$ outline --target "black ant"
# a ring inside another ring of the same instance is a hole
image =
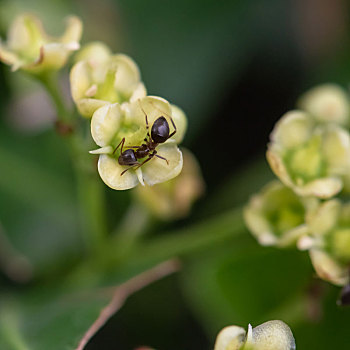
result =
[[[149,133],[149,127],[147,115],[142,106],[140,100],[139,103],[140,107],[145,116],[146,125],[147,133],[147,137],[143,140],[146,142],[140,145],[142,146],[126,146],[129,148],[123,152],[123,148],[125,141],[124,137],[115,149],[114,148],[113,155],[121,145],[121,153],[117,160],[120,165],[126,165],[131,166],[120,174],[121,176],[130,169],[136,166],[135,170],[137,169],[147,162],[151,160],[155,156],[166,161],[168,165],[169,163],[167,159],[157,154],[156,147],[160,144],[165,142],[175,134],[177,130],[173,119],[169,116],[170,119],[175,130],[170,134],[169,124],[164,116],[161,116],[155,120],[152,126],[151,131],[151,136]],[[140,163],[138,160],[148,156],[149,157]]]

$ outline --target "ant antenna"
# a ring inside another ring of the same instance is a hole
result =
[[[140,108],[144,114],[145,116],[146,123],[146,127],[147,129],[149,128],[148,119],[147,115],[142,106],[141,101],[139,98],[138,101]]]

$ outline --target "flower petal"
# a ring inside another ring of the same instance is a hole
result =
[[[132,170],[125,172],[122,176],[121,173],[128,168],[119,164],[117,159],[106,154],[102,154],[99,158],[98,165],[98,170],[101,177],[105,184],[113,189],[120,190],[124,190],[132,188],[138,185],[139,181],[135,171]]]
[[[329,177],[327,178],[322,178],[312,181],[301,187],[293,186],[293,190],[298,194],[302,196],[315,196],[319,198],[326,199],[331,197],[335,195],[341,191],[343,185],[341,180],[337,177]]]
[[[40,51],[40,55],[36,61],[29,64],[23,65],[22,68],[28,71],[39,72],[46,70],[55,70],[59,69],[64,66],[69,56],[70,52],[79,49],[79,44],[77,43],[78,46],[72,46],[68,44],[54,43],[49,43],[42,46]]]
[[[111,55],[111,51],[110,51],[109,47],[102,42],[96,41],[97,42],[92,42],[85,45],[82,48],[74,57],[74,61],[77,62],[85,60],[89,62],[89,63],[93,65],[102,64],[110,59]]]
[[[309,113],[317,120],[321,122],[333,122],[344,125],[348,124],[349,120],[350,106],[348,97],[345,91],[337,85],[333,84],[325,84],[314,88],[304,94],[301,98],[298,104],[301,108]]]
[[[10,27],[8,35],[7,44],[9,49],[19,53],[22,53],[29,57],[34,57],[39,55],[39,51],[41,46],[45,43],[44,35],[45,35],[43,28],[42,23],[38,18],[30,14],[24,14],[17,17],[14,21]]]
[[[122,111],[119,104],[108,104],[96,110],[93,115],[91,121],[91,133],[95,143],[101,147],[104,147],[110,144],[120,127],[123,118]]]
[[[134,91],[138,86],[140,79],[140,73],[137,65],[131,58],[127,56],[122,54],[117,54],[119,55],[112,56],[111,62],[112,66],[116,65],[117,68],[116,73],[116,78],[114,86],[119,91],[126,95],[128,101]]]
[[[280,179],[286,186],[292,187],[293,183],[290,177],[286,167],[281,157],[277,151],[275,150],[279,147],[274,147],[275,145],[270,144],[268,149],[266,153],[266,157],[270,166],[272,170]]]
[[[74,42],[79,42],[81,38],[82,34],[83,27],[82,22],[77,16],[70,16],[66,18],[66,29],[63,35],[59,38],[59,42],[66,44]]]
[[[9,50],[0,42],[0,61],[1,61],[6,64],[12,66],[12,71],[15,71],[22,66],[22,65],[26,63],[17,55],[11,51]]]
[[[81,115],[87,118],[90,118],[96,110],[102,107],[110,104],[110,102],[108,101],[101,100],[90,98],[84,98],[77,101],[77,107]]]
[[[187,129],[187,119],[185,114],[182,109],[174,105],[171,105],[171,112],[172,118],[177,129],[177,132],[172,137],[176,142],[177,144],[181,143],[184,137],[185,133]]]
[[[167,159],[168,163],[165,160],[155,157],[141,167],[145,183],[151,186],[158,183],[164,182],[173,178],[177,176],[181,172],[183,164],[183,160],[182,153],[176,145],[175,143],[168,143],[157,146],[158,155]]]
[[[146,131],[146,115],[148,122],[149,128],[151,128],[155,120],[162,116],[164,116],[167,120],[170,128],[172,128],[172,124],[170,119],[171,113],[171,107],[168,101],[162,98],[153,96],[148,96],[131,103],[124,103],[122,107],[125,112],[125,118],[126,122],[144,126],[144,130]]]
[[[234,326],[230,326],[223,328],[218,335],[216,339],[214,350],[239,350],[244,343],[246,331],[242,327]]]
[[[91,87],[92,83],[90,76],[90,67],[88,61],[80,61],[73,66],[70,73],[70,80],[71,92],[73,100],[77,103],[81,99],[85,97],[85,92]]]
[[[295,350],[296,346],[294,338],[292,333],[288,325],[283,322],[279,320],[272,320],[264,323],[252,329],[252,336],[247,339],[246,347],[248,345],[252,346],[254,350]]]
[[[276,124],[274,129],[271,134],[271,138],[272,142],[280,146],[285,149],[293,148],[303,144],[308,140],[311,134],[313,125],[313,121],[309,118],[307,114],[301,111],[294,110],[286,113]]]
[[[323,133],[322,144],[322,151],[327,161],[331,174],[338,174],[342,175],[350,172],[350,136],[348,131],[340,127],[334,125],[332,126],[328,126]]]
[[[311,260],[316,272],[319,277],[336,285],[342,286],[349,283],[349,278],[348,269],[346,266],[342,265],[336,261],[329,255],[325,252],[321,250],[317,249],[311,249],[309,252]]]
[[[141,82],[140,82],[135,89],[132,94],[130,98],[130,102],[134,102],[138,100],[139,99],[146,97],[147,93],[146,89],[143,83]]]
[[[310,230],[313,234],[318,235],[323,235],[330,231],[337,223],[341,208],[341,203],[338,199],[334,199],[321,203],[315,212],[311,213],[307,216],[307,223]]]

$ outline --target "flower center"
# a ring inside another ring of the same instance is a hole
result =
[[[291,151],[287,155],[287,160],[286,164],[288,165],[290,172],[294,181],[301,183],[305,183],[316,178],[324,176],[326,172],[326,165],[321,153],[321,137],[318,135],[316,135],[308,142],[306,144]]]

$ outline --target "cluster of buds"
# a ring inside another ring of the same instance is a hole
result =
[[[350,248],[350,203],[342,202],[349,195],[350,163],[350,98],[343,89],[335,85],[328,84],[314,88],[301,97],[298,104],[299,109],[288,112],[278,121],[272,133],[267,152],[267,159],[273,171],[279,178],[264,187],[259,194],[253,196],[244,211],[245,220],[248,227],[261,245],[273,245],[281,247],[294,246],[301,250],[309,251],[311,261],[318,276],[334,284],[342,286],[349,284]]]

